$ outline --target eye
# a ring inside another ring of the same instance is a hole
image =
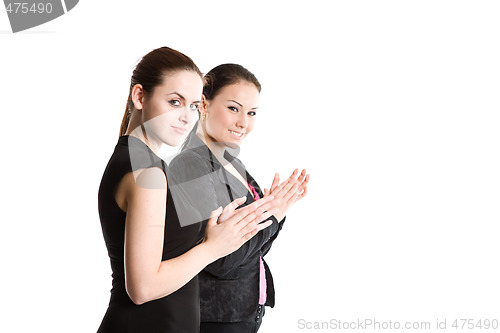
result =
[[[181,102],[178,100],[170,100],[169,103],[170,104],[173,106],[181,106]]]
[[[197,104],[191,104],[190,106],[190,110],[193,111],[199,111],[199,105]]]
[[[255,111],[251,111],[247,113],[249,114],[248,115],[253,117],[256,116],[256,112]]]
[[[236,107],[230,106],[227,108],[234,112],[238,112],[238,109]]]

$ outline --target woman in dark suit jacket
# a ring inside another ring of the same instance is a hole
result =
[[[299,174],[297,169],[285,182],[279,184],[279,176],[276,174],[271,187],[263,192],[236,155],[242,141],[251,132],[257,114],[260,85],[254,75],[240,65],[226,64],[215,67],[206,75],[198,126],[193,129],[180,153],[170,162],[171,182],[174,191],[188,206],[177,211],[186,225],[208,219],[210,212],[220,206],[224,206],[238,197],[247,197],[242,207],[270,194],[279,199],[280,205],[273,210],[274,215],[270,217],[272,224],[263,230],[233,253],[207,266],[199,275],[201,315],[201,332],[256,332],[260,327],[265,305],[273,307],[275,303],[273,278],[269,269],[263,258],[268,252],[283,226],[287,210],[298,200],[305,196],[309,177],[304,170]]]

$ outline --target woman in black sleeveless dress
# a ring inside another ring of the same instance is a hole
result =
[[[199,298],[197,274],[206,265],[235,250],[269,224],[258,224],[270,214],[262,212],[272,209],[272,201],[235,211],[243,200],[236,200],[225,208],[214,211],[208,223],[203,241],[200,243],[200,223],[186,223],[178,218],[176,203],[169,188],[167,167],[157,154],[162,144],[177,145],[192,128],[200,99],[202,87],[201,73],[191,59],[178,51],[163,47],[150,52],[137,64],[132,77],[128,102],[118,142],[104,172],[98,195],[99,212],[103,234],[110,258],[113,281],[109,306],[98,331],[102,333],[177,332],[187,333],[199,331]]]

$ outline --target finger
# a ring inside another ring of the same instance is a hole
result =
[[[269,213],[271,215],[275,215],[280,212],[281,209],[279,205],[275,206],[267,210],[266,213]]]
[[[233,216],[236,212],[237,207],[238,207],[245,203],[247,199],[246,197],[247,196],[236,199],[227,205],[226,206],[223,211],[220,217],[219,218],[219,222],[223,222],[227,220]]]
[[[265,211],[259,207],[263,206],[274,199],[274,195],[270,195],[268,196],[263,198],[256,201],[251,204],[244,207],[236,211],[237,213],[228,220],[226,221],[235,224],[237,224],[245,221],[245,218],[257,212],[257,214],[260,214]]]
[[[245,234],[247,233],[257,226],[257,225],[262,219],[261,217],[264,212],[259,208],[258,210],[248,215],[237,224],[239,228],[237,232],[241,234]]]
[[[277,187],[279,184],[279,174],[277,173],[275,173],[275,176],[274,176],[272,184],[270,190],[272,191],[277,188]]]
[[[241,209],[250,209],[257,208],[263,206],[272,201],[275,199],[275,196],[271,194],[269,196],[259,199]]]
[[[285,192],[289,190],[297,180],[296,178],[298,174],[298,169],[295,169],[292,174],[288,179],[278,186],[277,190],[279,194],[282,194],[282,191],[286,191]]]
[[[265,204],[260,207],[264,212],[269,211],[271,211],[276,212],[276,208],[278,212],[281,204],[281,200],[277,198],[275,198],[275,199]]]
[[[297,193],[292,200],[294,202],[298,201],[304,198],[307,194],[307,186],[301,187]]]
[[[263,223],[261,223],[259,224],[249,232],[243,235],[242,238],[243,243],[242,244],[247,241],[253,237],[260,231],[272,225],[273,221],[271,220],[268,221]]]
[[[260,216],[258,220],[258,224],[261,224],[262,223],[268,219],[273,215],[273,213],[269,211],[268,211],[266,212],[265,212]]]
[[[279,185],[275,190],[275,192],[281,193],[287,185],[291,182],[295,181],[294,175],[297,170],[297,168],[292,175],[280,184]]]
[[[229,204],[224,208],[224,210],[228,209],[229,210],[234,210],[238,207],[245,203],[248,197],[244,196],[240,198],[238,198],[236,199]]]
[[[264,212],[259,209],[252,214],[249,215],[244,219],[240,222],[241,226],[240,233],[244,233],[244,234],[249,232],[259,224],[265,221],[271,217],[274,213],[270,211]]]
[[[298,178],[298,180],[301,184],[303,182],[306,177],[306,169],[303,169]]]
[[[266,188],[264,188],[264,197],[268,196],[270,193],[270,191]]]
[[[258,232],[272,225],[273,223],[273,221],[272,220],[268,220],[268,221],[261,223],[258,224],[256,228]]]
[[[222,211],[222,207],[220,207],[215,210],[211,212],[209,219],[207,223],[207,226],[213,226],[217,225],[217,221],[219,216],[221,215]]]
[[[283,191],[286,186],[292,181],[292,178],[289,178],[280,184],[278,186],[272,193],[276,196],[282,195],[284,193]]]
[[[302,182],[299,188],[299,192],[302,192],[304,188],[306,188],[308,184],[310,177],[309,173]]]
[[[302,192],[299,196],[298,200],[302,199],[303,198],[307,195],[307,187],[308,186],[304,187]]]
[[[284,196],[282,197],[290,196],[290,192],[296,185],[300,185],[298,181],[295,179],[293,179],[291,178],[284,187],[283,190]]]
[[[293,197],[297,194],[300,184],[298,181],[296,181],[292,183],[294,184],[289,184],[291,185],[286,192],[282,200],[285,202],[287,202]]]
[[[268,220],[270,216],[270,214],[266,213],[260,216],[259,216],[249,223],[243,228],[239,230],[239,232],[242,236],[247,234],[256,229],[259,231],[272,224],[273,222],[272,220]]]
[[[246,234],[241,238],[241,242],[240,246],[253,237],[257,234],[259,230],[255,228],[250,232]]]

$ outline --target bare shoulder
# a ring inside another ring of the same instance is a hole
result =
[[[133,172],[133,179],[130,180],[134,182],[133,185],[147,190],[166,190],[167,180],[165,174],[161,168],[155,167],[149,168],[139,169]]]
[[[115,199],[120,209],[126,212],[130,201],[134,198],[140,197],[149,192],[159,192],[161,193],[166,192],[167,186],[167,180],[162,169],[155,167],[149,168],[139,169],[133,172],[129,172],[123,177],[118,186],[115,193]]]

